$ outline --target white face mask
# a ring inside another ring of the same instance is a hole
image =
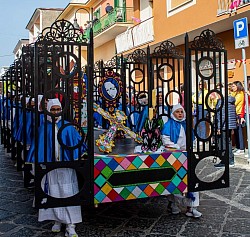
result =
[[[107,93],[110,97],[114,99],[117,95],[117,90],[114,84],[110,82],[105,82],[104,85],[105,88]]]

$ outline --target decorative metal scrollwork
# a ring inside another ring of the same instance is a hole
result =
[[[116,56],[113,57],[105,63],[104,67],[110,68],[114,68],[120,65],[121,65],[121,58],[119,58]]]
[[[141,49],[138,49],[136,50],[131,54],[128,55],[127,60],[128,62],[141,63],[147,63],[147,55],[145,51]]]
[[[171,41],[165,40],[167,41],[162,42],[159,46],[154,49],[153,55],[156,56],[164,55],[173,56],[178,56],[178,57],[183,55],[180,49],[175,46]]]
[[[99,60],[98,62],[97,60],[94,64],[94,71],[98,71],[101,66],[101,61]]]
[[[216,37],[216,34],[212,31],[208,29],[201,32],[200,36],[195,37],[193,42],[191,44],[191,49],[200,48],[205,49],[203,48],[214,49],[223,49],[224,47],[223,43],[220,39]]]
[[[73,24],[72,23],[68,21],[63,19],[63,20],[56,21],[50,26],[52,27],[45,28],[39,36],[37,40],[37,42],[45,40],[43,41],[63,42],[86,42],[88,41],[87,38],[82,37],[82,33],[83,34],[80,30],[74,28]]]

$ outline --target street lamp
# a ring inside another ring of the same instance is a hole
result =
[[[79,30],[80,28],[79,24],[77,22],[76,13],[80,10],[84,10],[88,13],[89,17],[89,22],[90,20],[90,12],[86,9],[84,8],[80,8],[75,11],[74,23],[73,24],[74,28]]]

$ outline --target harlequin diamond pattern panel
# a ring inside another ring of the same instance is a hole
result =
[[[187,191],[187,156],[186,152],[175,151],[171,152],[167,152],[156,154],[139,154],[125,155],[121,154],[117,155],[95,155],[94,164],[94,201],[96,204],[100,203],[113,202],[141,198],[151,197],[170,194],[180,194]],[[147,182],[144,176],[147,176],[149,171],[155,171],[158,173],[163,173],[163,176],[157,177],[161,180],[156,180],[152,182],[152,177],[148,177],[149,182]],[[125,178],[127,180],[115,180],[116,185],[112,185],[111,179],[112,175],[117,175],[117,177]],[[137,182],[133,183],[133,177],[136,177]],[[165,172],[169,172],[168,175],[164,176]],[[169,177],[167,178],[162,180],[162,177]],[[119,185],[119,181],[123,184]],[[126,185],[124,185],[125,181]]]

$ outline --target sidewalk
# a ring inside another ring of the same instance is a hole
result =
[[[245,149],[245,154],[239,155],[234,155],[235,157],[235,163],[241,165],[245,165],[250,167],[250,158],[248,157],[246,157],[244,156],[248,154],[248,149]]]

